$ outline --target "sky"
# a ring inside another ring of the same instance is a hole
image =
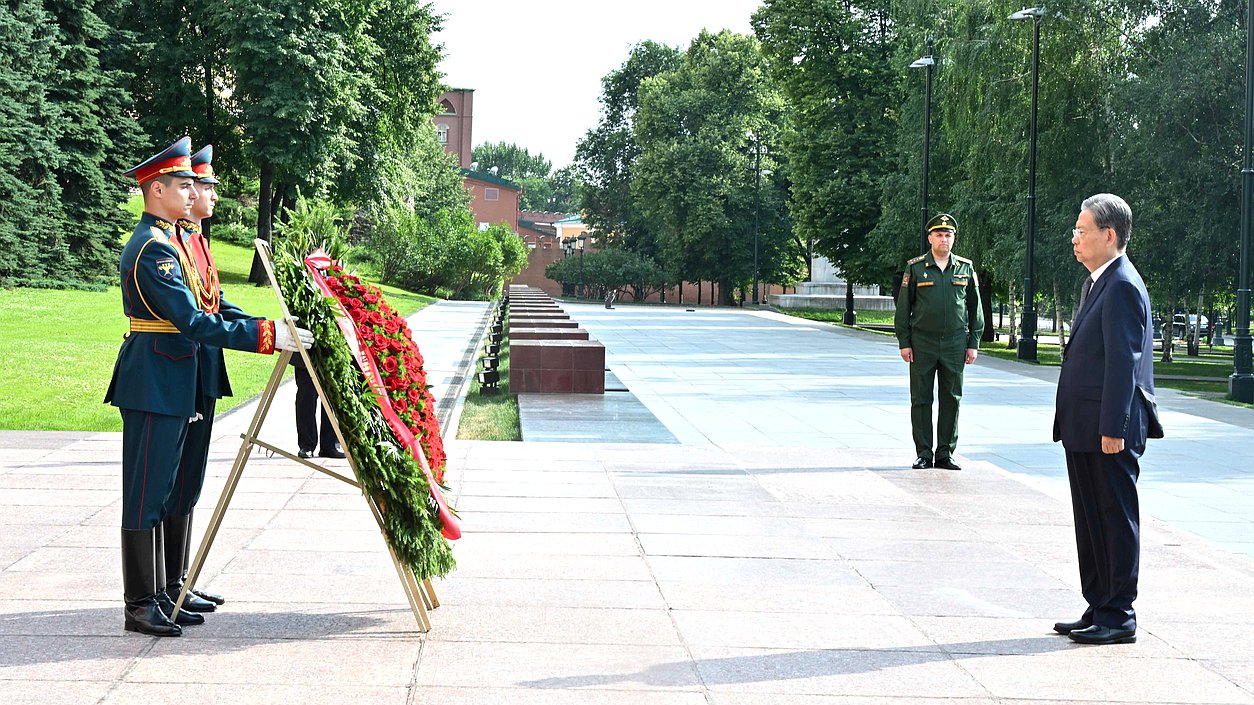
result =
[[[714,31],[725,29],[751,34],[750,17],[762,0],[629,0],[622,2],[555,0],[431,0],[435,13],[445,15],[444,27],[433,39],[445,47],[440,69],[448,86],[474,89],[472,140],[476,146],[485,142],[511,142],[551,160],[555,170],[572,162],[577,141],[599,118],[600,78],[626,61],[630,48],[639,41],[650,40],[683,47],[704,28]]]

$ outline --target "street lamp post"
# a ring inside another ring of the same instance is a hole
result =
[[[761,136],[750,129],[748,135],[754,144],[755,166],[755,193],[754,226],[753,234],[754,238],[753,259],[753,293],[752,297],[754,305],[760,305],[759,292],[759,242],[760,220],[760,191],[761,169]]]
[[[1244,159],[1242,173],[1242,206],[1240,220],[1240,256],[1236,308],[1235,314],[1236,328],[1234,339],[1234,371],[1229,380],[1229,395],[1233,400],[1248,403],[1254,403],[1254,377],[1250,323],[1250,293],[1251,230],[1254,226],[1252,220],[1254,208],[1254,97],[1254,13],[1254,0],[1249,0],[1247,12],[1246,103],[1246,112],[1244,128]]]
[[[569,259],[574,249],[574,237],[562,238],[561,246],[564,254],[564,260]],[[567,296],[573,295],[573,288],[564,275],[562,284],[563,294]]]
[[[932,77],[935,64],[934,47],[934,39],[929,37],[927,41],[928,54],[910,64],[910,68],[922,68],[926,69],[924,120],[924,138],[922,176],[922,201],[921,252],[926,253],[929,249],[927,229],[927,223],[930,218],[928,205],[929,181],[930,140]]]
[[[1021,10],[1010,15],[1008,19],[1016,21],[1032,20],[1033,26],[1029,139],[1029,177],[1027,201],[1027,227],[1025,256],[1024,297],[1021,332],[1016,354],[1020,360],[1037,361],[1037,321],[1034,301],[1035,297],[1034,280],[1035,189],[1036,154],[1037,150],[1037,106],[1039,69],[1040,20],[1046,14],[1043,6]]]
[[[584,266],[583,259],[585,244],[586,239],[587,241],[587,235],[582,233],[578,236],[579,244],[579,249],[580,275],[579,286],[577,296],[583,297],[586,296],[586,287],[584,279]]]

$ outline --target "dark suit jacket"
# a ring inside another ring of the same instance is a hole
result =
[[[1075,321],[1066,347],[1057,390],[1053,440],[1061,441],[1068,451],[1101,453],[1101,436],[1123,437],[1127,449],[1137,456],[1143,453],[1147,438],[1161,438],[1163,434],[1158,418],[1153,383],[1153,341],[1149,299],[1143,279],[1125,255],[1111,263],[1094,284]]]

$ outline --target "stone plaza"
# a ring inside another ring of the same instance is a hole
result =
[[[455,441],[456,404],[450,404],[448,477],[465,534],[454,546],[459,568],[434,586],[443,605],[431,612],[432,631],[420,634],[367,506],[355,489],[278,456],[252,456],[199,582],[229,602],[176,640],[123,633],[118,538],[121,434],[0,433],[0,703],[214,703],[808,705],[1163,703],[1254,703],[1254,411],[1160,390],[1166,439],[1151,443],[1142,463],[1142,557],[1138,644],[1086,648],[1053,633],[1052,624],[1082,612],[1063,450],[1049,441],[1057,370],[983,358],[967,371],[957,452],[964,471],[912,470],[906,371],[891,337],[752,310],[562,303],[564,309],[606,347],[606,394],[521,396],[524,442]],[[487,304],[444,302],[410,318],[438,399],[457,401],[487,319]],[[246,404],[219,419],[196,529],[203,532],[256,405]],[[291,384],[276,401],[260,437],[294,449]]]

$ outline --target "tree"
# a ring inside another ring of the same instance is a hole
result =
[[[797,252],[809,260],[811,249],[829,258],[853,282],[874,283],[880,273],[866,265],[867,237],[879,222],[882,182],[892,163],[889,157],[895,121],[894,100],[897,77],[890,61],[894,39],[887,0],[865,0],[855,3],[844,0],[766,0],[752,19],[772,76],[791,106],[781,144],[788,157],[792,199],[789,204]]]
[[[599,123],[578,142],[575,165],[580,183],[579,198],[589,225],[609,241],[648,256],[657,256],[656,226],[646,218],[631,191],[633,168],[641,150],[633,131],[640,85],[646,79],[679,67],[683,56],[679,49],[647,40],[633,47],[623,65],[602,78],[602,113]]]
[[[766,127],[777,125],[783,120],[783,100],[763,75],[764,63],[755,38],[724,31],[714,35],[704,31],[691,43],[679,68],[644,80],[639,91],[639,107],[634,119],[634,136],[642,151],[633,168],[631,194],[647,218],[657,223],[662,242],[659,248],[667,268],[688,281],[709,280],[719,282],[721,303],[731,304],[733,287],[746,285],[753,277],[753,231],[756,183],[755,151],[750,142],[750,133],[769,137]],[[762,165],[777,174],[785,167],[769,149]],[[759,241],[771,241],[788,233],[759,229]],[[761,199],[761,206],[773,203],[772,199]],[[761,222],[777,222],[770,215]]]

